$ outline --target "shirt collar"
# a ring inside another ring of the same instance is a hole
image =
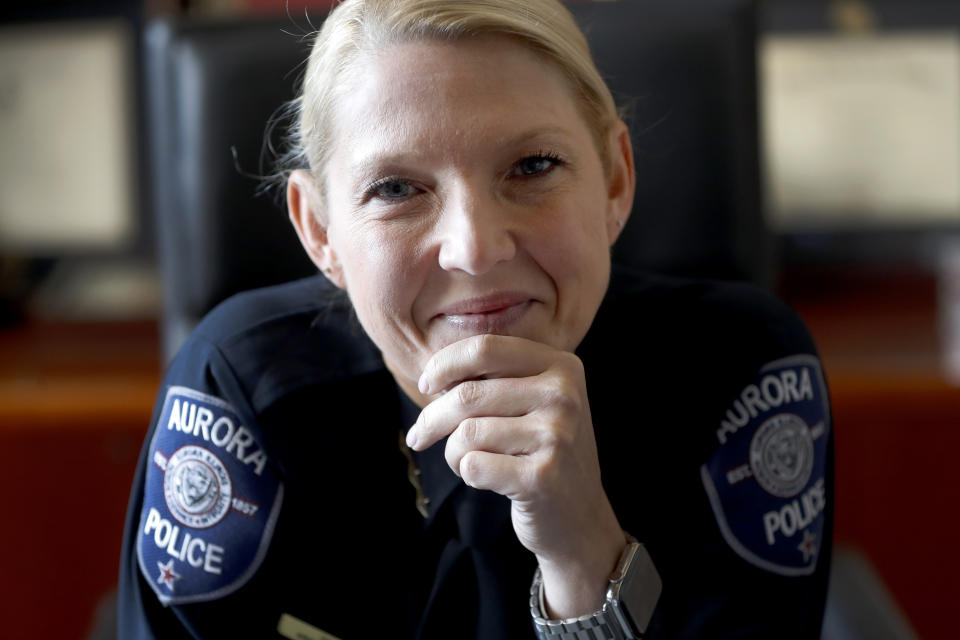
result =
[[[413,458],[421,473],[419,479],[423,492],[429,500],[428,508],[427,527],[431,524],[440,508],[455,490],[462,485],[461,479],[455,475],[446,462],[444,454],[446,437],[425,450],[420,452],[411,451]],[[421,409],[398,387],[397,389],[400,400],[404,434],[413,425],[420,413]]]

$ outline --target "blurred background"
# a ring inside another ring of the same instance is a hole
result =
[[[683,31],[686,45],[651,44],[655,53],[635,60],[616,52],[626,39],[597,42],[599,64],[631,112],[640,181],[637,207],[618,258],[677,274],[744,278],[772,290],[803,316],[819,345],[832,396],[836,444],[836,561],[824,638],[954,638],[952,608],[960,599],[960,555],[955,553],[960,495],[954,454],[960,450],[960,4],[953,0],[765,0],[619,0],[639,17],[623,33]],[[297,0],[41,0],[9,2],[0,12],[0,478],[3,638],[107,638],[128,490],[166,360],[198,316],[233,290],[310,272],[291,243],[282,209],[256,191],[265,118],[290,94],[305,47],[300,36],[321,22],[330,2]],[[247,68],[281,64],[281,87],[259,92],[250,74],[228,75],[221,61],[241,55]],[[570,3],[589,34],[611,2]],[[244,112],[243,134],[223,133],[212,121],[227,110]],[[276,63],[273,45],[251,38],[267,23],[285,61]],[[224,186],[210,187],[210,165],[225,179]],[[223,241],[249,226],[253,239]],[[220,223],[197,222],[219,208]]]

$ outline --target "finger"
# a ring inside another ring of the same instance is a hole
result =
[[[482,490],[489,490],[514,500],[526,493],[527,483],[526,478],[531,475],[530,471],[531,463],[530,458],[513,456],[481,451],[469,451],[461,460],[459,465],[461,477],[466,484],[474,488]]]
[[[418,382],[420,392],[428,396],[448,389],[465,380],[476,379],[533,376],[546,370],[560,357],[576,358],[571,354],[557,350],[552,347],[523,338],[490,334],[481,334],[460,340],[437,351],[426,364]]]
[[[460,423],[447,440],[444,452],[447,463],[456,475],[460,475],[460,466],[462,458],[471,451],[482,451],[514,456],[530,454],[537,449],[539,439],[535,428],[528,417],[510,418],[498,418],[483,417],[479,418],[469,418]]]
[[[407,435],[407,445],[415,450],[422,450],[449,435],[466,419],[482,417],[516,417],[530,412],[538,400],[538,395],[534,392],[535,379],[496,378],[484,380],[469,380],[461,383],[426,406]]]

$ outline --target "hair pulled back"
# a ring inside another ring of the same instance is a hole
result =
[[[619,117],[610,92],[593,63],[588,44],[568,10],[556,0],[344,0],[333,9],[315,36],[299,95],[286,106],[284,115],[290,122],[286,148],[273,179],[284,184],[291,170],[298,168],[308,169],[323,191],[323,173],[332,145],[332,119],[336,102],[350,84],[349,79],[364,54],[374,53],[393,44],[431,40],[454,41],[485,36],[507,37],[536,53],[563,73],[569,81],[605,166],[607,158],[607,133]]]

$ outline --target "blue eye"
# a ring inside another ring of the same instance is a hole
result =
[[[416,188],[409,182],[405,180],[397,178],[387,178],[374,183],[368,190],[367,195],[385,200],[401,200],[410,197],[416,193]]]
[[[513,174],[521,176],[534,176],[547,173],[562,162],[559,157],[553,154],[546,154],[543,153],[523,158],[516,163]]]

